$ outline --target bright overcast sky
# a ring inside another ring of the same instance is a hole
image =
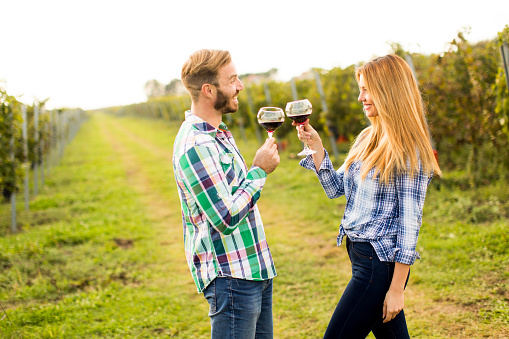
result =
[[[26,103],[50,98],[46,107],[80,107],[87,109],[128,104],[145,101],[144,84],[152,78],[165,84],[175,78],[179,78],[182,64],[193,51],[204,48],[226,49],[231,52],[239,74],[262,72],[277,67],[281,80],[288,80],[314,67],[326,68],[344,67],[390,52],[390,42],[397,42],[410,52],[437,53],[445,51],[448,43],[465,27],[470,27],[470,34],[465,37],[472,42],[494,38],[509,22],[509,0],[433,0],[423,1],[401,0],[366,0],[362,1],[322,0],[258,0],[254,1],[230,0],[146,0],[142,1],[92,0],[85,1],[71,0],[0,0],[0,86]]]

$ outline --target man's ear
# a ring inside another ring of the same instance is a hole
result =
[[[208,97],[212,98],[214,95],[214,90],[215,90],[213,85],[205,83],[205,84],[202,85],[201,90],[202,94]]]

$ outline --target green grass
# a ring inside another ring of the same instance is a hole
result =
[[[19,213],[23,232],[11,235],[7,224],[8,206],[0,206],[0,319],[0,338],[151,338],[156,337],[209,338],[208,304],[194,287],[184,256],[180,207],[172,172],[171,149],[179,124],[129,118],[118,119],[98,114],[86,123],[66,152],[61,164],[53,169],[41,194],[30,202],[30,213]],[[438,187],[436,182],[429,188],[418,247],[422,258],[412,268],[406,299],[406,310],[410,332],[414,338],[446,338],[507,337],[509,322],[509,241],[508,237],[509,195],[506,184],[499,183],[469,191],[457,189],[454,183],[465,176],[460,172],[447,174]],[[259,204],[278,275],[274,282],[274,326],[276,338],[320,338],[350,276],[350,267],[344,246],[336,248],[337,229],[343,213],[345,198],[328,200],[313,173],[300,168],[295,154],[302,146],[296,139],[290,141],[289,149],[281,152],[281,165],[269,177]],[[258,146],[256,142],[244,142],[236,132],[238,144],[249,166]]]

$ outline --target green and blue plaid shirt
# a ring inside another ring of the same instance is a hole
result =
[[[175,177],[181,201],[186,259],[199,293],[203,291],[215,277],[224,276],[257,281],[270,279],[276,276],[273,260],[267,244],[260,214],[256,204],[266,179],[267,175],[261,168],[254,166],[248,170],[231,134],[223,122],[217,129],[187,110],[185,119],[174,142],[173,163]]]

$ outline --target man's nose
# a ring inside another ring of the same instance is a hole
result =
[[[238,91],[240,91],[244,89],[244,86],[241,80],[239,78],[238,81],[237,87]]]

